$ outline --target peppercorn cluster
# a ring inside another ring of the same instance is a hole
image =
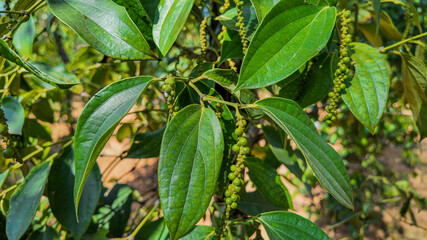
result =
[[[341,27],[340,44],[338,68],[336,70],[334,74],[334,86],[333,91],[329,92],[328,95],[330,102],[329,106],[326,108],[327,114],[325,117],[327,123],[330,124],[336,120],[337,109],[336,111],[338,99],[339,101],[341,91],[345,89],[347,85],[343,82],[347,79],[350,72],[349,66],[350,62],[350,58],[348,54],[347,45],[352,42],[352,38],[348,31],[348,24],[350,20],[351,13],[347,9],[341,13]]]
[[[242,7],[244,4],[244,2],[239,0],[234,0],[235,4],[236,4],[237,16],[237,20],[236,27],[240,28],[239,29],[239,34],[241,38],[241,42],[243,46],[243,53],[245,54],[248,48],[248,41],[246,38],[246,31],[245,27],[243,14]]]
[[[224,5],[219,8],[219,12],[222,14],[228,9],[230,8],[230,2],[229,0],[225,0]]]
[[[206,30],[207,25],[208,17],[205,17],[202,21],[200,27],[200,38],[201,50],[201,54],[200,59],[203,60],[205,58],[206,54],[207,47]]]
[[[244,184],[243,175],[241,172],[244,168],[244,160],[246,155],[250,153],[250,148],[247,146],[248,142],[246,137],[246,133],[244,133],[247,122],[242,116],[238,116],[238,121],[236,125],[235,133],[238,139],[237,143],[232,146],[232,151],[238,153],[236,163],[230,166],[230,172],[228,176],[230,181],[224,194],[226,206],[225,212],[223,216],[223,220],[224,222],[222,226],[221,231],[220,240],[225,239],[225,231],[227,227],[231,209],[237,208],[237,203],[240,199],[238,194]]]
[[[174,107],[174,103],[176,92],[175,94],[175,89],[176,83],[173,77],[169,76],[168,76],[162,86],[162,90],[164,91],[164,96],[166,97],[169,111],[169,115],[170,114],[172,118],[179,109],[178,105]]]
[[[7,159],[13,158],[21,162],[21,159],[19,154],[15,146],[19,143],[17,141],[13,141],[12,137],[9,132],[7,123],[7,119],[6,119],[3,111],[0,107],[0,135],[2,139],[6,144],[6,148],[2,151],[3,157]]]

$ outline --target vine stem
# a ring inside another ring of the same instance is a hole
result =
[[[26,14],[20,11],[0,11],[0,13],[12,14],[16,14],[23,15]]]
[[[202,100],[206,101],[210,101],[219,103],[231,106],[237,109],[239,108],[239,104],[235,103],[233,103],[219,99],[211,96],[210,96],[207,95],[203,96]]]
[[[380,53],[385,53],[386,51],[394,48],[401,45],[413,40],[427,36],[427,32],[420,34],[407,39],[401,41],[387,47],[380,49]]]
[[[156,207],[153,207],[143,220],[141,222],[131,234],[131,235],[124,239],[130,239],[128,240],[134,239],[136,235],[137,235],[140,230],[150,218],[157,209],[158,207],[158,205],[154,206]]]

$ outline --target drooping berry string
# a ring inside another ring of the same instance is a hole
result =
[[[206,32],[208,17],[205,17],[202,21],[200,27],[200,35],[201,53],[200,60],[202,61],[204,60],[206,56],[207,44]]]
[[[244,160],[246,157],[246,155],[250,153],[250,148],[247,146],[248,142],[246,137],[246,133],[244,133],[247,122],[241,115],[238,115],[237,120],[237,128],[235,129],[235,133],[238,138],[238,142],[232,146],[232,150],[238,153],[236,163],[230,166],[230,172],[228,176],[230,181],[224,194],[225,199],[226,207],[225,211],[223,215],[223,223],[221,227],[220,236],[220,240],[225,239],[226,231],[227,228],[231,210],[237,208],[237,203],[240,199],[238,194],[244,184],[243,176],[242,171],[244,168]]]
[[[246,37],[246,31],[244,21],[243,13],[242,8],[244,4],[244,2],[239,0],[234,0],[235,4],[236,4],[237,16],[237,20],[236,27],[240,28],[239,29],[239,34],[241,38],[241,42],[243,47],[243,52],[245,55],[248,48],[248,41]]]
[[[169,110],[169,114],[173,117],[179,109],[179,107],[178,106],[174,106],[174,102],[176,93],[175,92],[175,88],[176,84],[174,79],[172,76],[168,76],[162,86],[162,90],[164,91],[164,96],[166,97],[167,101],[168,108]]]
[[[4,158],[9,159],[14,159],[19,162],[21,163],[23,162],[21,157],[16,147],[16,142],[12,140],[12,136],[10,135],[7,123],[7,120],[5,116],[2,108],[0,108],[0,135],[2,139],[4,143],[5,141],[6,147],[2,152]]]
[[[341,14],[341,28],[340,43],[338,68],[336,70],[334,74],[334,81],[333,79],[334,86],[333,91],[329,92],[328,95],[330,102],[329,106],[326,109],[327,113],[325,117],[327,123],[332,125],[332,122],[336,120],[336,116],[337,112],[336,107],[340,97],[341,92],[346,88],[346,84],[344,82],[348,77],[350,70],[348,65],[350,64],[350,59],[347,47],[350,42],[351,44],[352,38],[348,31],[348,24],[350,20],[351,12],[345,9]]]

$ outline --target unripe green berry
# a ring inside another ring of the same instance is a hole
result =
[[[231,180],[235,179],[236,177],[235,173],[232,172],[228,174],[228,178]]]
[[[225,198],[226,197],[230,197],[232,194],[233,193],[229,190],[226,190],[224,193]]]
[[[235,134],[238,136],[240,136],[243,132],[242,128],[236,128],[235,130]]]
[[[334,95],[334,93],[333,92],[329,92],[328,95],[328,97],[332,98]]]
[[[231,205],[233,202],[231,198],[226,198],[225,201],[227,205]]]
[[[237,186],[240,186],[242,183],[240,179],[238,178],[236,178],[233,180],[233,184]]]
[[[325,122],[329,125],[333,124],[332,123],[332,121],[328,120]]]
[[[345,89],[346,87],[347,86],[343,83],[341,84],[339,85],[341,86],[339,86],[341,90]]]
[[[230,197],[233,202],[236,202],[240,200],[240,197],[238,195],[234,194],[232,194],[231,197]]]
[[[244,146],[248,144],[246,143],[248,143],[246,138],[242,137],[240,138],[239,139],[237,144],[240,146]]]
[[[234,172],[237,170],[237,166],[235,165],[231,165],[230,168],[231,171]]]
[[[176,112],[180,110],[179,106],[175,106],[174,109],[175,113]]]
[[[222,5],[219,9],[219,11],[222,15],[226,10],[227,9],[223,6]]]
[[[348,19],[349,17],[350,19],[351,13],[348,9],[346,12],[345,10],[344,17]]]
[[[248,147],[243,147],[242,149],[242,153],[245,154],[249,154],[250,152],[250,148]]]
[[[340,68],[341,72],[345,72],[347,68],[346,66],[341,66]]]
[[[350,60],[350,58],[348,57],[344,57],[343,60],[344,63],[348,63]]]
[[[8,158],[12,158],[14,154],[14,152],[11,148],[7,148],[3,150],[3,155],[6,159]]]
[[[236,144],[235,143],[232,147],[232,151],[237,152],[239,152],[240,148],[240,146]]]
[[[233,209],[236,209],[237,208],[237,204],[238,203],[234,202],[229,206]]]
[[[336,117],[334,116],[329,120],[334,121],[336,120]]]

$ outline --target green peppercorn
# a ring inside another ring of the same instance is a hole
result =
[[[238,203],[234,202],[229,206],[233,209],[236,209],[237,208],[237,204]]]
[[[235,165],[231,165],[230,168],[231,171],[234,172],[237,170],[237,166]]]
[[[247,145],[247,143],[248,143],[246,138],[242,137],[240,139],[239,137],[238,144],[238,145],[243,146]]]
[[[3,156],[6,158],[12,158],[14,154],[14,152],[11,148],[7,148],[3,150]]]
[[[226,198],[225,201],[227,205],[231,205],[233,202],[231,198]]]
[[[242,153],[247,154],[251,153],[250,152],[250,148],[248,147],[243,147],[242,149]]]
[[[351,14],[352,13],[348,10],[344,12],[344,17],[348,19],[349,17],[350,19]]]
[[[237,186],[240,186],[242,183],[240,179],[236,178],[233,180],[233,184]]]
[[[232,151],[237,152],[239,152],[240,148],[240,146],[236,144],[235,143],[232,147]]]
[[[232,194],[233,193],[229,190],[226,190],[224,193],[225,198],[226,197],[230,197]]]
[[[227,9],[223,6],[222,5],[219,9],[219,11],[222,15],[226,10]]]
[[[236,178],[236,174],[232,172],[228,174],[229,179],[232,180]]]
[[[235,133],[238,137],[239,136],[243,133],[243,129],[241,128],[237,128],[235,129]]]

